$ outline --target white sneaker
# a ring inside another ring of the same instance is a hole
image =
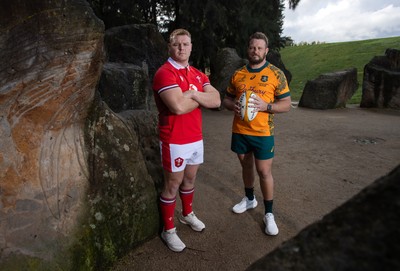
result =
[[[242,201],[234,206],[233,205],[232,211],[235,213],[242,213],[249,209],[251,209],[255,208],[258,204],[257,199],[256,201],[255,195],[253,200],[250,200],[246,197],[243,198]]]
[[[186,246],[185,245],[178,236],[176,230],[176,228],[174,228],[169,230],[161,232],[161,237],[170,249],[175,252],[180,252],[184,250]]]
[[[268,235],[277,235],[279,231],[274,219],[274,215],[271,213],[267,213],[264,217],[264,219],[263,220],[266,226],[265,227],[265,233]]]
[[[197,218],[193,211],[191,213],[186,216],[183,216],[182,213],[179,217],[179,220],[181,223],[189,225],[193,230],[201,232],[201,231],[205,229],[205,224]]]

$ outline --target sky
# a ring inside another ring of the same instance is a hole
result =
[[[294,11],[289,9],[288,1],[285,1],[283,32],[282,36],[291,37],[295,43],[305,42],[310,43],[314,41],[324,42],[328,43],[333,42],[340,42],[400,36],[400,0],[300,0],[300,2]]]

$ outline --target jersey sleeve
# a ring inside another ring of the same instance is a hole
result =
[[[207,85],[210,85],[210,81],[207,75],[203,73],[201,73],[202,77],[203,87]]]
[[[153,80],[153,90],[159,94],[164,91],[172,88],[179,87],[178,83],[177,82],[176,74],[171,70],[164,67],[161,67],[156,73]]]
[[[290,92],[285,74],[279,69],[277,69],[274,71],[278,82],[278,84],[275,91],[275,96],[277,99],[281,99],[290,96]]]

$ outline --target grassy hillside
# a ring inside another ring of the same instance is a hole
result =
[[[349,103],[361,103],[363,73],[364,67],[374,56],[383,56],[387,48],[400,49],[400,37],[391,37],[393,38],[375,39],[349,42],[331,43],[310,45],[287,47],[280,51],[281,57],[286,67],[292,74],[292,80],[290,84],[291,93],[293,101],[299,101],[303,90],[307,80],[312,80],[317,78],[320,74],[330,72],[346,69],[354,67],[357,68],[359,88],[353,96]]]

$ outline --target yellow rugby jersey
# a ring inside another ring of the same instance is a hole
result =
[[[242,93],[246,91],[252,91],[266,102],[269,103],[273,103],[277,99],[281,99],[290,96],[290,93],[286,78],[283,72],[278,68],[266,61],[266,64],[257,69],[253,69],[248,66],[244,66],[235,72],[230,81],[226,95],[236,100],[238,100]],[[252,121],[248,122],[235,115],[233,121],[232,132],[242,134],[256,136],[270,136],[274,134],[274,124],[273,119],[274,115],[267,112],[258,112],[256,116]]]

